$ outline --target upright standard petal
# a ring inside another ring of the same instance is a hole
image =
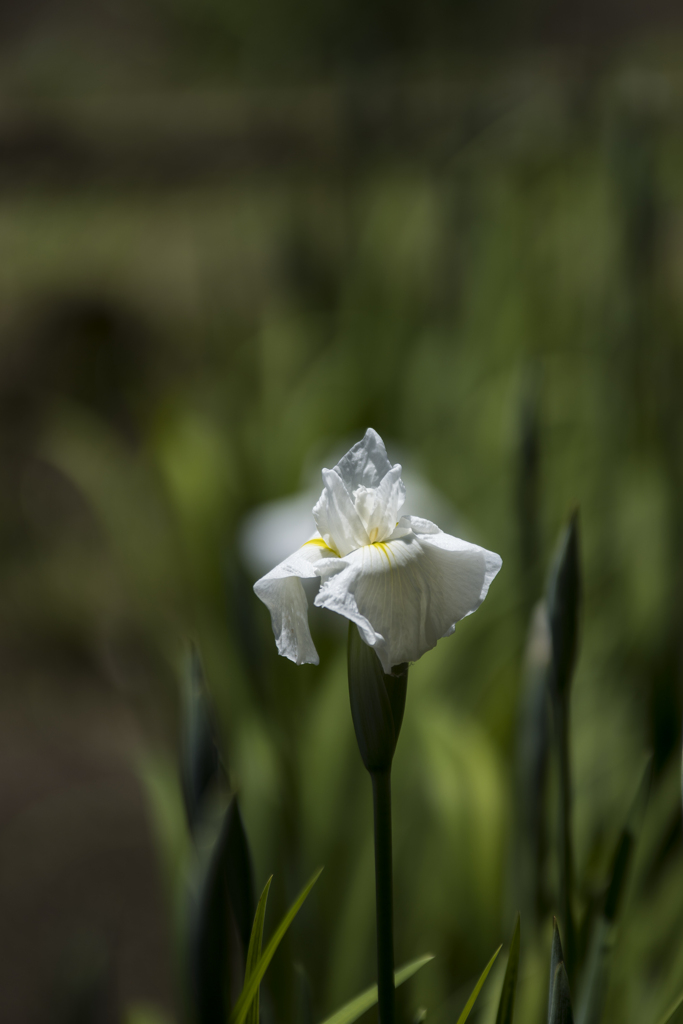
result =
[[[362,440],[356,443],[340,460],[336,468],[349,493],[353,493],[358,487],[371,488],[376,488],[392,467],[387,455],[386,449],[380,435],[372,428],[368,428]]]
[[[314,537],[254,584],[254,591],[269,609],[278,652],[297,664],[319,664],[319,658],[311,636],[308,621],[308,602],[301,579],[323,576],[330,559],[337,561],[339,556],[320,537]]]
[[[349,554],[331,567],[315,600],[316,605],[335,611],[356,623],[365,642],[375,649],[386,673],[390,673],[394,666],[416,660],[437,644],[437,640],[452,633],[458,621],[479,607],[502,563],[500,557],[478,546],[445,534],[431,522],[413,517],[403,517],[393,539],[361,548]]]
[[[357,548],[370,543],[366,529],[356,509],[351,496],[347,490],[336,468],[330,470],[324,469],[322,473],[324,486],[322,494],[313,509],[313,515],[318,531],[327,544],[342,556]]]
[[[332,470],[324,469],[322,474],[324,489],[313,513],[319,532],[329,545],[343,556],[363,546],[387,539],[395,528],[399,510],[405,499],[405,487],[401,479],[401,466],[389,462],[383,442],[377,432],[369,428],[361,441],[354,445]]]

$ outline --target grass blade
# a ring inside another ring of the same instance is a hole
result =
[[[520,916],[519,911],[516,917],[507,965],[500,997],[496,1020],[496,1024],[512,1024],[514,1012],[515,993],[518,974],[520,949]]]
[[[253,970],[248,980],[245,979],[245,984],[241,994],[234,1007],[230,1017],[230,1024],[244,1024],[249,1009],[261,981],[277,949],[288,929],[320,875],[323,869],[319,868],[299,895],[279,925]]]
[[[377,1002],[378,994],[377,985],[373,985],[361,993],[322,1022],[322,1024],[353,1024],[357,1019]],[[414,975],[418,970],[433,959],[433,954],[427,954],[405,965],[394,973],[395,985],[397,987]]]
[[[245,972],[245,987],[255,970],[262,953],[262,941],[266,908],[268,895],[273,875],[267,881],[259,901],[254,919],[246,961]],[[256,992],[249,1008],[246,1019],[246,1024],[259,1024],[259,987],[257,987]]]
[[[502,947],[502,943],[495,952],[483,971],[464,1007],[458,1019],[457,1024],[464,1024],[468,1017],[492,967]]]

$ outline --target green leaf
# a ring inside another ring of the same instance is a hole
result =
[[[226,1018],[226,989],[233,999],[242,984],[242,974],[253,917],[253,881],[247,843],[235,796],[226,811],[217,837],[208,857],[198,864],[199,875],[188,922],[188,964],[191,995],[197,1024],[205,1024]],[[237,929],[229,927],[229,906],[237,924]]]
[[[201,661],[197,648],[192,644],[183,683],[182,752],[181,760],[183,792],[190,829],[195,832],[200,819],[205,795],[220,775],[220,762],[213,732],[212,713]]]
[[[553,917],[553,936],[551,954],[549,985],[548,996],[548,1021],[550,1021],[552,1006],[554,983],[556,970],[559,964],[564,961],[564,958],[557,919]]]
[[[266,908],[268,895],[273,875],[267,881],[259,901],[254,919],[245,967],[245,987],[255,970],[262,952],[262,941]],[[259,988],[257,987],[256,992],[248,1011],[245,1024],[259,1024]]]
[[[353,1024],[357,1019],[377,1002],[378,994],[377,985],[373,985],[361,993],[322,1022],[322,1024]],[[405,965],[394,973],[396,988],[411,977],[420,969],[434,958],[432,954],[427,954]]]
[[[683,1003],[683,992],[669,1008],[663,1016],[659,1020],[658,1024],[667,1024]]]
[[[553,686],[558,694],[567,695],[576,657],[581,589],[578,536],[578,511],[575,511],[562,537],[551,572],[548,588],[547,601],[553,657]]]
[[[523,686],[519,709],[517,741],[517,762],[518,780],[517,795],[518,861],[519,882],[522,896],[522,905],[533,909],[537,922],[544,916],[543,878],[544,872],[543,864],[546,832],[546,783],[550,742],[550,721],[548,702],[548,676],[551,660],[551,642],[545,601],[539,601],[534,608],[530,623],[524,659]]]
[[[564,964],[560,961],[556,968],[553,983],[553,991],[549,1024],[573,1024],[573,1017],[568,979]]]
[[[279,945],[291,924],[320,875],[323,869],[319,868],[299,895],[279,925],[256,965],[248,980],[246,979],[242,992],[234,1007],[230,1017],[230,1024],[244,1024],[250,1007],[262,979]]]
[[[512,1024],[514,1013],[514,1003],[519,964],[520,944],[520,916],[519,911],[516,917],[512,940],[497,1013],[496,1024]]]
[[[634,854],[636,841],[643,819],[649,791],[651,772],[651,757],[646,764],[625,825],[619,838],[613,859],[610,883],[601,915],[595,923],[578,997],[576,1017],[578,1024],[600,1024],[607,989],[609,969],[619,911]]]
[[[464,1024],[468,1017],[491,969],[502,947],[502,943],[495,952],[483,971],[458,1019],[457,1024]]]

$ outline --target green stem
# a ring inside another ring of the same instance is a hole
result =
[[[371,773],[373,792],[376,889],[377,953],[378,1001],[380,1024],[394,1024],[395,1016],[393,917],[392,825],[391,820],[391,774],[390,769]]]

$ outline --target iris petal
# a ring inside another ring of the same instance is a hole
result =
[[[312,639],[308,622],[308,602],[301,580],[324,575],[325,565],[331,559],[337,559],[336,553],[329,548],[320,537],[314,537],[258,581],[254,586],[255,593],[269,609],[278,652],[297,664],[319,664],[319,657]]]
[[[400,528],[411,532],[384,543],[370,545],[351,553],[335,564],[316,597],[315,604],[336,612],[356,623],[365,641],[375,649],[386,674],[396,665],[417,660],[441,638],[453,632],[455,623],[479,607],[502,563],[499,556],[478,546],[443,533],[433,523],[413,517],[402,517]]]
[[[377,432],[369,428],[361,441],[354,445],[332,470],[324,469],[322,473],[324,489],[312,512],[319,531],[329,545],[343,556],[358,548],[388,538],[395,526],[398,513],[405,500],[405,487],[401,479],[401,465],[392,466],[387,457],[383,442]]]

